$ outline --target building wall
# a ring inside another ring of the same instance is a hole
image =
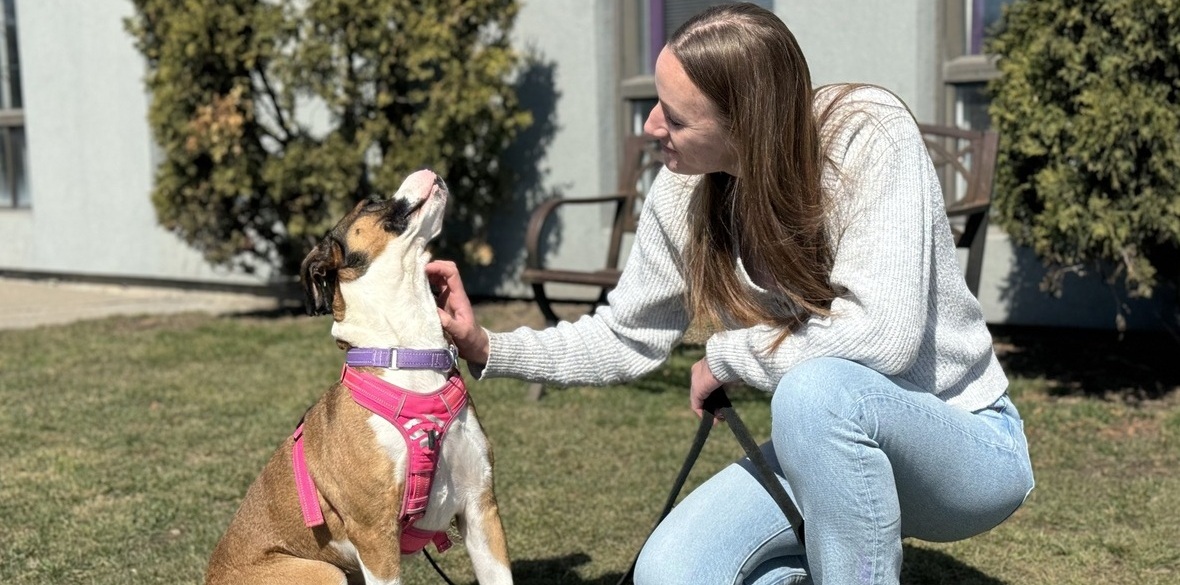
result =
[[[880,85],[898,94],[921,121],[935,121],[937,115],[936,102],[937,72],[941,62],[938,55],[939,24],[936,3],[925,0],[892,0],[888,2],[866,2],[858,0],[776,0],[775,11],[795,35],[805,55],[815,85],[847,82],[868,83]]]
[[[130,1],[102,0],[81,3],[64,0],[20,0],[18,6],[32,209],[0,211],[0,233],[8,234],[9,245],[0,246],[0,270],[92,277],[130,278],[260,285],[269,279],[211,267],[195,251],[157,225],[150,196],[156,153],[146,118],[150,98],[143,86],[145,65],[122,21],[134,13]],[[522,99],[537,119],[510,155],[523,172],[516,199],[498,220],[509,229],[492,231],[497,263],[471,274],[472,289],[482,294],[528,295],[515,277],[523,263],[523,228],[529,209],[547,197],[597,194],[614,188],[615,143],[615,1],[549,0],[523,2],[515,31],[516,43],[530,63],[521,78]],[[587,243],[605,236],[607,224],[601,211],[588,219],[573,217],[562,225],[563,241]],[[575,246],[561,249],[557,260],[590,266],[586,250]]]
[[[521,170],[525,177],[518,185],[514,202],[497,217],[490,236],[496,260],[491,266],[467,274],[468,287],[480,294],[507,296],[531,296],[531,291],[516,278],[525,261],[524,236],[529,211],[542,201],[552,197],[587,197],[615,191],[616,180],[617,143],[616,30],[617,4],[616,0],[523,0],[514,31],[514,41],[527,59],[519,86],[523,105],[533,113],[534,122],[508,154],[512,165]],[[609,233],[609,219],[605,209],[595,208],[561,215],[555,232],[552,261],[573,267],[590,268],[603,261],[606,252],[598,249]],[[575,297],[585,294],[585,290],[558,287],[558,293]]]
[[[17,0],[32,209],[0,209],[0,270],[88,277],[124,278],[240,285],[266,284],[268,275],[251,276],[210,267],[191,249],[158,226],[149,198],[156,154],[146,117],[149,100],[142,84],[145,66],[122,22],[134,10],[127,0]],[[524,234],[529,211],[545,198],[588,196],[614,191],[618,136],[616,0],[523,0],[513,37],[528,61],[518,81],[522,102],[536,118],[511,151],[508,162],[522,173],[514,201],[497,216],[490,235],[496,258],[491,266],[464,274],[474,294],[527,298],[532,293],[517,280],[524,260]],[[919,0],[864,2],[853,0],[775,0],[775,10],[793,30],[807,55],[815,84],[850,81],[880,84],[900,94],[921,121],[939,120],[940,17],[936,3]],[[1067,279],[1064,298],[1046,297],[1037,287],[1043,271],[1028,250],[1013,247],[1005,234],[993,227],[989,233],[980,296],[988,322],[1111,328],[1116,304],[1122,301],[1096,276]],[[552,239],[556,244],[550,262],[592,269],[602,261],[610,216],[600,209],[563,215]],[[1169,301],[1131,302],[1130,327],[1149,328]],[[554,291],[558,296],[593,297],[597,291],[568,287]]]
[[[1128,330],[1159,330],[1163,323],[1173,323],[1171,315],[1176,308],[1175,292],[1160,287],[1150,299],[1128,297],[1121,284],[1107,284],[1105,276],[1089,268],[1079,273],[1070,273],[1061,280],[1061,294],[1050,294],[1041,289],[1047,273],[1043,265],[1030,248],[1014,245],[1008,235],[1000,228],[993,225],[988,228],[979,295],[985,317],[989,323],[1038,326],[1063,326],[1099,329],[1117,329],[1116,315],[1121,312]],[[966,262],[965,254],[960,261]]]
[[[132,3],[121,0],[76,1],[68,0],[20,0],[17,5],[32,209],[0,211],[0,233],[6,234],[6,245],[0,245],[0,268],[25,271],[172,280],[256,283],[258,279],[211,268],[192,250],[157,225],[150,199],[153,162],[153,143],[146,119],[148,99],[143,86],[144,64],[122,22],[133,13]]]

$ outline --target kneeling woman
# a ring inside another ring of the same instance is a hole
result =
[[[654,74],[659,100],[643,129],[661,143],[666,165],[646,198],[637,237],[617,287],[594,315],[547,329],[491,333],[477,325],[454,263],[436,262],[427,267],[439,292],[443,324],[478,377],[508,376],[560,384],[611,384],[637,378],[658,368],[694,318],[715,325],[703,358],[692,367],[690,406],[699,413],[703,400],[723,383],[739,381],[772,392],[772,439],[764,448],[806,521],[806,547],[797,542],[785,518],[742,461],[716,474],[677,506],[644,546],[634,578],[637,584],[898,583],[904,536],[940,542],[966,538],[997,526],[1020,506],[1034,485],[1021,418],[1006,394],[1007,380],[994,354],[982,311],[961,276],[937,176],[908,108],[888,91],[864,86],[811,87],[808,67],[791,31],[774,14],[749,4],[726,4],[700,13],[678,30],[658,57]]]

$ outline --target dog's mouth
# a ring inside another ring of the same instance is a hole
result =
[[[361,213],[375,215],[378,219],[380,228],[387,233],[399,236],[408,231],[420,232],[424,235],[430,234],[426,239],[432,239],[439,229],[434,224],[441,223],[442,211],[445,206],[448,194],[446,185],[440,177],[433,177],[429,182],[422,181],[415,185],[404,185],[393,198],[383,199],[376,196],[370,197],[363,205]]]
[[[434,181],[426,196],[422,198],[417,207],[424,205],[429,201],[433,199],[439,199],[445,202],[448,196],[448,190],[445,182],[442,177],[436,176]]]
[[[400,235],[410,229],[410,222],[422,212],[431,198],[425,197],[413,203],[404,199],[399,199],[384,201],[375,201],[369,205],[376,207],[386,207],[381,214],[380,226],[384,231],[391,234]]]
[[[422,198],[407,211],[407,215],[412,216],[418,214],[421,210],[430,200],[434,195],[433,193],[425,197]]]

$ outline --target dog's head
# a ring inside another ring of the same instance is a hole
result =
[[[339,321],[343,309],[339,286],[362,278],[381,258],[393,255],[400,266],[400,259],[424,256],[426,244],[440,233],[448,192],[443,180],[430,170],[422,170],[408,176],[393,197],[386,200],[371,198],[359,202],[312,250],[302,262],[300,274],[308,313],[314,315],[333,313]]]

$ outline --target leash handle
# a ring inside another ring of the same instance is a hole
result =
[[[702,416],[688,454],[675,480],[664,506],[649,535],[654,532],[656,528],[668,515],[674,506],[677,498],[684,485],[691,470],[703,447],[713,425],[714,416],[712,411],[709,411],[709,416]],[[635,568],[639,557],[638,552],[633,559],[628,569],[620,578],[616,585],[624,585],[632,582]]]
[[[718,410],[709,412],[715,416],[719,413],[729,425],[741,447],[757,471],[757,479],[783,512],[789,523],[800,545],[804,545],[804,521],[799,511],[779,481],[756,443],[740,418],[722,389],[718,389],[705,400],[705,408],[709,410],[711,398],[720,395],[713,406]]]
[[[692,445],[652,531],[666,518],[675,504],[676,500],[686,481],[690,471],[699,455],[714,423],[715,419],[720,418],[728,422],[739,443],[755,467],[760,484],[767,490],[785,515],[799,543],[804,544],[803,518],[780,483],[735,410],[723,388],[718,388],[705,399],[702,410],[710,416],[702,416]],[[639,554],[637,553],[630,566],[616,584],[623,585],[632,581]]]
[[[726,393],[723,386],[718,388],[705,398],[702,407],[704,411],[716,418],[719,411],[726,408],[732,410],[732,404]]]

